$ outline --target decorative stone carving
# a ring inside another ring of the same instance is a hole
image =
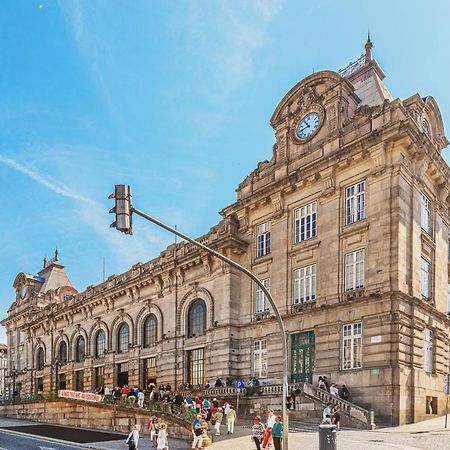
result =
[[[284,197],[281,191],[276,193],[270,197],[272,205],[273,205],[273,218],[277,218],[282,216],[284,211]]]
[[[320,172],[320,174],[323,184],[322,190],[322,194],[327,196],[333,194],[335,190],[335,177],[334,168],[330,167]]]
[[[385,155],[384,144],[383,142],[374,146],[369,149],[369,153],[372,160],[373,166],[376,172],[377,172],[384,169],[385,167]]]
[[[248,230],[249,224],[248,207],[237,212],[237,216],[239,223],[239,232],[244,233]]]

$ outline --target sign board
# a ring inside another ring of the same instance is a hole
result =
[[[243,380],[237,380],[236,383],[236,388],[238,389],[242,389],[244,388],[244,384]]]
[[[76,391],[68,390],[59,390],[58,392],[58,396],[62,398],[65,398],[81,400],[93,402],[99,402],[103,401],[104,397],[103,395],[93,394],[94,393]]]
[[[372,336],[371,339],[371,343],[381,343],[382,341],[382,336],[380,335],[376,335],[378,336]]]

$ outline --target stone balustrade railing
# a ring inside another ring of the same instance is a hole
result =
[[[319,401],[324,405],[330,403],[337,406],[341,412],[347,415],[351,418],[362,423],[364,426],[372,428],[374,427],[374,418],[373,411],[369,411],[343,399],[330,394],[329,392],[311,384],[305,382],[303,385],[303,392],[305,396]]]

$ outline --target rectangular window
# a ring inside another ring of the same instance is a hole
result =
[[[256,285],[255,296],[255,312],[258,313],[269,311],[269,302],[267,298],[267,297],[259,286],[260,285]],[[270,292],[270,278],[266,278],[266,279],[261,280],[265,288]]]
[[[205,358],[204,357],[204,348],[188,351],[188,379],[190,384],[194,388],[204,387]]]
[[[314,202],[294,210],[294,243],[298,243],[300,242],[317,236],[317,220],[316,203]]]
[[[365,217],[365,181],[363,181],[354,185],[347,187],[345,193],[346,225],[348,225],[364,219]]]
[[[254,342],[253,363],[253,375],[258,378],[267,378],[267,340],[259,340]]]
[[[271,252],[271,223],[270,221],[263,224],[258,225],[256,228],[256,235],[257,247],[256,252],[257,258],[268,254]]]
[[[343,325],[342,332],[342,369],[358,369],[362,367],[362,322],[351,324]]]
[[[365,252],[364,248],[356,251],[345,254],[344,262],[345,266],[345,272],[344,276],[345,290],[346,292],[355,290],[360,289],[364,287],[364,274]]]
[[[144,360],[144,385],[148,388],[150,384],[152,384],[156,385],[157,381],[157,364],[156,357],[151,357]]]
[[[83,392],[84,388],[84,370],[79,370],[74,372],[74,390]]]
[[[59,373],[58,376],[58,389],[65,390],[66,388],[66,374],[64,373]]]
[[[95,367],[94,370],[94,388],[96,388],[104,386],[104,366],[99,366],[101,367]]]
[[[422,297],[427,298],[425,299],[430,299],[430,284],[431,266],[429,262],[423,258],[421,258],[421,291]]]
[[[425,372],[430,373],[434,372],[433,371],[433,334],[432,330],[428,329],[424,329],[424,368]]]
[[[316,264],[311,265],[294,270],[294,294],[293,303],[295,304],[304,303],[316,299]]]
[[[421,228],[427,233],[431,235],[431,211],[432,213],[431,205],[431,201],[426,195],[422,194],[421,197]]]

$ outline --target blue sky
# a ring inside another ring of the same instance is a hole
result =
[[[136,262],[150,260],[172,241],[173,237],[136,217],[132,238],[107,227],[112,220],[107,197],[116,183],[132,184],[135,206],[193,235],[201,235],[219,220],[217,211],[235,200],[235,186],[254,169],[258,161],[270,158],[275,137],[268,121],[278,102],[291,87],[314,70],[338,70],[362,54],[368,26],[371,30],[374,54],[387,74],[386,83],[394,97],[405,98],[417,92],[436,97],[449,133],[450,109],[449,4],[446,0],[431,2],[415,1],[289,1],[237,0],[233,1],[61,0],[2,0],[0,21],[0,170],[2,209],[0,215],[0,317],[4,317],[14,297],[12,282],[19,271],[35,273],[41,268],[43,256],[51,257],[56,245],[72,281],[79,290],[102,281],[102,261],[105,257],[107,275],[124,271]]]

